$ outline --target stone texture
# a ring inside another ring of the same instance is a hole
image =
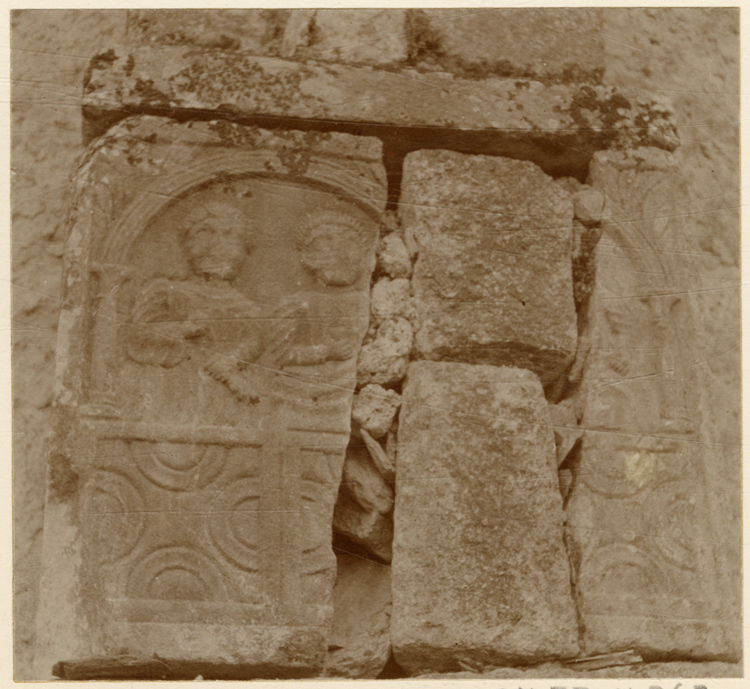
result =
[[[574,656],[578,653],[576,615],[571,594],[570,571],[563,541],[562,502],[557,483],[554,442],[542,388],[534,373],[518,369],[437,362],[415,362],[410,365],[400,414],[398,469],[396,480],[395,535],[392,572],[394,599],[392,637],[396,661],[411,673],[459,670],[464,663],[472,667],[496,667],[504,664],[541,662],[552,658]]]
[[[415,317],[414,303],[411,294],[411,285],[409,280],[405,278],[392,279],[385,277],[379,279],[373,287],[371,295],[371,323],[377,326],[389,319],[404,318],[412,322]]]
[[[488,8],[454,9],[410,9],[409,20],[411,57],[424,68],[432,67],[476,77],[494,75],[535,78],[545,81],[598,81],[603,76],[605,64],[604,39],[602,32],[602,10],[593,8],[557,9],[508,9]]]
[[[400,395],[393,390],[387,390],[378,385],[370,384],[361,389],[354,399],[352,410],[352,419],[374,438],[380,438],[387,433],[392,424],[401,402]]]
[[[348,493],[365,511],[386,514],[392,511],[394,502],[393,490],[373,464],[366,446],[359,444],[350,444],[347,450],[341,482],[340,491]]]
[[[601,223],[604,210],[604,197],[598,190],[588,187],[584,187],[576,192],[573,197],[574,203],[574,212],[575,218],[588,228],[593,227]]]
[[[427,358],[532,368],[545,384],[553,380],[574,358],[577,334],[570,256],[572,236],[573,206],[569,195],[532,163],[485,156],[471,156],[445,151],[419,151],[406,155],[399,213],[407,235],[412,237],[419,250],[412,281],[417,311],[416,349]]]
[[[402,238],[399,234],[393,232],[384,236],[381,240],[379,245],[377,254],[378,266],[382,271],[392,278],[410,278],[412,271],[412,267],[410,254]]]
[[[382,137],[384,124],[400,127],[397,140],[411,149],[436,147],[522,158],[537,162],[551,175],[584,174],[593,151],[613,146],[650,145],[674,149],[678,144],[670,104],[662,98],[644,95],[627,99],[610,87],[587,85],[544,85],[539,82],[493,78],[480,81],[459,78],[448,74],[427,74],[408,69],[387,70],[308,61],[304,63],[190,46],[132,50],[114,49],[93,59],[85,86],[83,106],[89,136],[99,136],[114,122],[130,114],[160,114],[186,118],[216,116],[278,126],[287,118],[289,129],[336,130]]]
[[[362,429],[359,431],[374,464],[386,481],[391,482],[395,479],[395,456],[387,452],[377,440],[373,439],[366,430]],[[394,428],[398,425],[394,423],[389,429],[386,441],[387,445],[391,442],[395,443],[395,440],[391,441],[395,436]]]
[[[341,491],[335,506],[333,520],[333,530],[377,557],[384,562],[390,562],[392,558],[393,526],[393,519],[391,514],[383,514],[375,510],[368,511],[361,507],[347,491]]]
[[[741,655],[739,638],[732,631],[732,613],[725,603],[732,595],[727,568],[722,566],[721,537],[728,527],[723,515],[723,496],[736,488],[723,484],[714,471],[712,449],[697,440],[703,403],[692,363],[693,319],[688,298],[694,274],[690,252],[684,250],[689,237],[689,214],[682,213],[678,172],[669,154],[653,149],[596,154],[588,182],[607,197],[608,212],[596,257],[596,281],[589,308],[588,327],[591,349],[585,364],[580,395],[583,405],[581,425],[585,429],[575,481],[567,508],[567,519],[585,653],[594,654],[633,649],[647,659],[737,660]]]
[[[147,117],[123,121],[91,147],[76,173],[64,258],[63,307],[58,328],[58,362],[54,392],[56,423],[49,465],[38,637],[37,676],[70,679],[151,677],[155,658],[168,679],[314,676],[323,669],[331,620],[335,560],[331,545],[331,521],[349,437],[357,352],[367,329],[370,279],[386,192],[380,141],[335,134],[274,133],[227,123],[187,123]]]
[[[701,684],[684,682],[685,679],[716,678],[740,678],[744,676],[742,663],[706,662],[702,663],[680,662],[655,662],[603,668],[596,670],[583,670],[568,664],[558,663],[546,663],[532,667],[505,667],[492,670],[485,673],[468,671],[452,673],[438,673],[421,675],[420,679],[464,680],[530,679],[569,678],[584,679],[629,678],[682,678],[684,687],[699,689]],[[658,679],[645,685],[657,688],[676,686],[679,682],[662,682]]]
[[[292,11],[294,26],[285,36],[285,56],[300,60],[312,59],[330,62],[385,66],[405,61],[407,57],[407,38],[405,33],[406,11],[395,9],[376,10],[372,9],[322,9],[311,11],[303,11],[303,17],[297,18],[298,11]]]
[[[209,10],[175,9],[134,9],[128,11],[128,41],[133,44],[187,46],[210,48],[216,50],[245,50],[257,55],[277,55],[280,47],[280,35],[290,14],[290,10],[232,9]]]
[[[413,328],[409,322],[403,318],[395,318],[384,322],[378,329],[373,340],[362,347],[359,356],[357,372],[358,384],[363,385],[374,383],[385,385],[393,384],[398,382],[405,376],[413,341]]]
[[[557,463],[559,467],[565,460],[575,444],[583,436],[583,430],[578,424],[575,406],[571,398],[560,403],[549,405],[551,422],[554,433],[557,452]]]
[[[390,633],[390,622],[392,602],[390,567],[367,559],[342,552],[337,552],[337,577],[333,592],[334,617],[325,669],[325,676],[372,679],[379,675],[386,663],[391,652]]]

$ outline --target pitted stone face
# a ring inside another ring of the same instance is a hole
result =
[[[46,597],[42,609],[40,635],[46,639],[48,664],[63,661],[69,673],[100,670],[126,653],[133,661],[125,676],[139,676],[155,653],[166,661],[175,677],[192,672],[208,677],[301,676],[322,672],[332,617],[332,588],[336,570],[331,527],[349,433],[357,354],[368,325],[370,277],[386,191],[379,142],[336,134],[315,138],[234,127],[235,143],[217,146],[211,124],[186,126],[152,118],[124,122],[91,154],[77,208],[94,208],[74,215],[68,247],[69,305],[77,326],[61,335],[72,355],[60,369],[60,412],[69,422],[55,441],[78,477],[77,491],[53,497],[48,505]],[[307,168],[292,175],[283,161],[305,151]],[[60,550],[62,532],[71,533],[77,547]],[[59,561],[69,563],[69,577],[56,576]],[[136,140],[139,154],[116,155]],[[51,634],[60,619],[70,625],[64,634]],[[252,145],[236,145],[240,136]]]

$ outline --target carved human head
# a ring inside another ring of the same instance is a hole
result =
[[[231,280],[236,276],[252,246],[250,242],[250,222],[239,210],[229,204],[214,201],[196,208],[192,215],[184,236],[183,244],[189,264],[196,273],[204,277]]]
[[[330,211],[318,211],[307,216],[295,237],[295,242],[300,254],[302,265],[325,285],[334,286],[347,286],[353,284],[361,274],[363,256],[367,240],[360,223],[355,218]]]

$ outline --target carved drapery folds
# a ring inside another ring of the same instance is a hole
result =
[[[222,123],[180,124],[147,116],[124,121],[96,144],[79,172],[66,255],[66,298],[60,340],[67,353],[57,374],[58,437],[51,464],[45,540],[45,561],[61,563],[46,573],[40,623],[46,662],[65,661],[69,676],[84,674],[98,658],[128,656],[130,665],[158,656],[170,667],[170,676],[304,676],[323,668],[332,612],[331,595],[336,569],[330,526],[348,439],[357,354],[367,328],[370,278],[375,262],[375,245],[386,193],[379,141],[336,134],[273,133]]]

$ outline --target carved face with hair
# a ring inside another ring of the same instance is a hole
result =
[[[217,202],[211,202],[195,210],[185,234],[183,244],[189,264],[196,273],[204,277],[231,280],[236,276],[252,246],[249,240],[249,221],[236,209],[228,205]]]
[[[295,243],[300,252],[303,266],[317,277],[319,281],[328,286],[348,286],[354,283],[360,275],[366,240],[359,223],[356,219],[330,211],[321,211],[308,216],[296,234]]]

